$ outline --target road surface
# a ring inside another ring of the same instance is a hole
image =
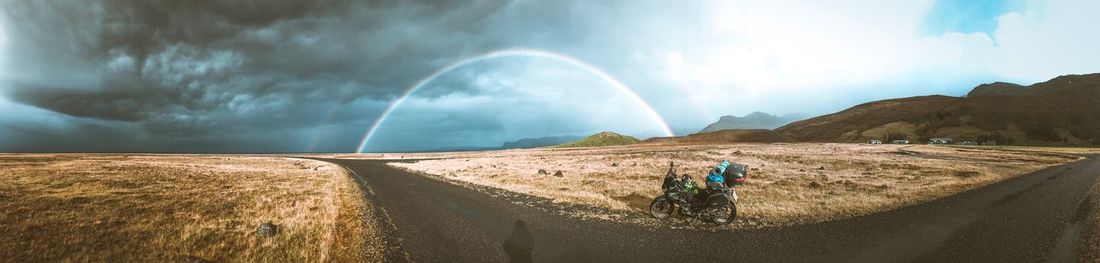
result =
[[[787,262],[1047,262],[1072,261],[1080,228],[1076,221],[1085,211],[1079,208],[1081,202],[1100,173],[1100,157],[1049,168],[970,191],[922,204],[851,219],[789,227],[727,231],[655,229],[611,222],[580,220],[541,209],[516,203],[533,197],[501,198],[465,187],[388,167],[383,161],[326,159],[347,168],[370,190],[367,198],[386,213],[393,227],[389,234],[399,244],[388,249],[387,261],[442,262],[495,262],[518,261],[561,262],[627,261],[632,262],[708,261]]]

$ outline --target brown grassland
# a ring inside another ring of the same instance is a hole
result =
[[[149,262],[197,260],[249,262],[358,261],[379,257],[381,251],[368,245],[378,243],[362,193],[342,167],[318,161],[262,156],[55,154],[1,154],[0,159],[0,234],[0,258],[24,261],[104,261]],[[258,236],[257,226],[269,221],[278,227],[275,236]]]
[[[0,258],[26,261],[178,261],[198,259],[223,262],[377,261],[382,257],[384,222],[363,196],[363,191],[343,168],[326,162],[270,156],[215,155],[25,154],[0,154],[0,234]],[[390,165],[444,179],[546,198],[565,205],[579,204],[600,209],[561,212],[584,218],[616,220],[652,226],[655,221],[644,216],[650,200],[660,194],[659,185],[670,161],[678,163],[678,172],[692,174],[700,183],[709,167],[724,159],[750,166],[749,181],[740,187],[739,219],[728,228],[784,226],[843,219],[932,200],[1044,168],[1081,159],[1084,155],[1100,153],[1100,149],[1020,147],[961,147],[922,145],[878,145],[815,143],[770,144],[686,145],[654,144],[592,148],[566,148],[447,153],[336,155],[343,158],[393,159],[430,158],[412,162],[395,162]],[[1091,210],[1084,226],[1083,254],[1096,256],[1100,245],[1100,190],[1094,186],[1093,195],[1082,206]],[[279,228],[274,236],[258,236],[257,225],[271,221]]]
[[[1096,149],[1008,147],[958,147],[923,145],[883,145],[812,143],[736,144],[715,146],[642,144],[630,146],[581,149],[536,149],[461,153],[407,154],[370,157],[437,158],[391,165],[448,179],[547,198],[559,203],[585,205],[608,209],[611,214],[577,216],[611,219],[642,215],[652,198],[660,194],[660,184],[670,161],[677,162],[681,173],[690,173],[699,183],[711,166],[724,159],[749,165],[749,182],[736,188],[740,195],[739,218],[731,228],[792,225],[842,219],[924,202],[982,186],[1043,168],[1082,159],[1081,154],[1096,153]],[[549,175],[539,175],[539,169],[546,170]],[[551,176],[561,170],[563,177]]]

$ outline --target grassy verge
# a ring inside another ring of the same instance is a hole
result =
[[[1079,221],[1083,229],[1078,245],[1078,250],[1079,262],[1100,262],[1100,183],[1095,183],[1090,189],[1089,194],[1079,207],[1076,215],[1073,221]]]
[[[374,238],[371,227],[362,217],[368,206],[358,188],[341,167],[317,161],[274,157],[197,155],[0,154],[0,234],[0,258],[22,261],[172,261],[195,260],[251,262],[360,261],[378,257],[380,251],[367,247]],[[276,233],[270,236],[257,235],[258,226],[268,221],[278,227]]]

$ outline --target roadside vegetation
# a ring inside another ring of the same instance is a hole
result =
[[[366,246],[379,243],[373,227],[364,220],[364,212],[368,208],[358,187],[339,166],[311,160],[252,156],[180,155],[33,154],[0,154],[0,234],[0,258],[31,262],[52,261],[189,262],[315,262],[324,261],[355,262],[379,258],[380,250]]]
[[[998,147],[962,147],[919,145],[886,145],[801,143],[737,144],[712,146],[641,144],[624,147],[575,149],[543,149],[456,153],[438,153],[421,156],[440,159],[390,163],[391,165],[448,179],[548,198],[561,204],[579,204],[607,209],[611,213],[598,215],[582,214],[576,216],[609,219],[637,218],[655,196],[660,195],[660,184],[671,160],[680,166],[679,171],[693,176],[702,183],[704,173],[722,159],[749,165],[748,183],[737,188],[741,197],[738,220],[732,227],[758,227],[802,224],[848,218],[923,202],[965,191],[1051,166],[1079,160],[1087,151],[1070,148]],[[404,154],[401,158],[419,158]],[[653,220],[637,219],[643,223]]]
[[[1082,230],[1078,244],[1078,250],[1079,262],[1100,262],[1100,183],[1094,183],[1086,197],[1079,206],[1077,211],[1071,223],[1080,224]]]

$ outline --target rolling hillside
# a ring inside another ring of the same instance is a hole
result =
[[[1053,144],[1070,145],[1096,144],[1095,138],[1100,137],[1100,74],[1061,76],[1048,81],[1025,86],[1001,82],[981,85],[973,89],[966,97],[934,96],[924,96],[877,101],[863,104],[835,113],[795,122],[775,130],[782,135],[798,141],[831,142],[857,142],[872,138],[883,139],[904,138],[921,142],[933,137],[950,137],[957,141],[966,140],[983,141],[992,139],[1000,143],[1049,145]]]
[[[580,140],[555,146],[564,148],[571,147],[594,147],[603,146],[626,145],[638,143],[640,141],[633,137],[619,134],[612,132],[605,131],[584,138]]]
[[[642,143],[661,143],[665,144],[688,143],[719,144],[724,143],[764,143],[785,142],[790,140],[772,130],[762,129],[728,129],[712,132],[700,133],[677,137],[658,137],[647,139]]]
[[[557,145],[571,142],[583,139],[581,136],[552,136],[550,137],[527,138],[506,142],[500,147],[504,149],[527,148],[534,148]]]

